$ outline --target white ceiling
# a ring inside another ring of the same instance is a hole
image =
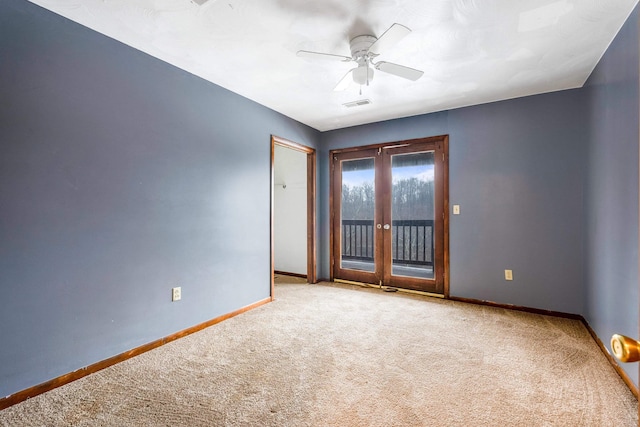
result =
[[[201,6],[189,0],[30,0],[34,3],[284,114],[321,131],[582,86],[638,0],[210,0]],[[415,83],[377,70],[370,86],[360,87],[354,84],[344,92],[334,92],[333,87],[354,64],[326,61],[315,61],[295,56],[298,50],[317,51],[349,56],[349,40],[358,35],[380,35],[395,22],[413,30],[390,51],[382,53],[376,60],[392,62],[423,70],[425,74]],[[342,104],[368,98],[372,104],[348,109]]]

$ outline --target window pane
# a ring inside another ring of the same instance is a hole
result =
[[[375,272],[374,255],[375,171],[373,158],[341,161],[342,185],[341,210],[341,268]]]
[[[392,275],[426,278],[434,278],[434,214],[435,210],[434,177],[434,151],[397,155],[392,156]]]

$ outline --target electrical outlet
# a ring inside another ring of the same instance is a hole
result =
[[[181,300],[181,287],[176,287],[172,288],[172,301],[177,301]]]
[[[514,280],[513,279],[513,274],[512,270],[505,270],[505,280],[510,281]]]

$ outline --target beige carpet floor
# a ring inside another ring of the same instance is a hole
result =
[[[306,285],[295,279],[281,279],[276,288],[276,301],[0,412],[0,425],[5,426],[599,426],[637,426],[637,400],[625,386],[580,322],[495,308],[342,285]]]

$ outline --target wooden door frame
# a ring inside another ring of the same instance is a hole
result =
[[[331,263],[331,281],[335,277],[336,271],[340,271],[341,279],[361,283],[367,283],[376,284],[381,277],[382,265],[383,245],[379,244],[374,245],[374,251],[373,255],[375,268],[374,271],[366,271],[350,270],[342,271],[343,269],[336,265],[332,255],[336,252],[334,246],[335,240],[333,237],[337,234],[336,230],[341,228],[339,222],[335,220],[334,213],[341,210],[341,204],[340,200],[335,200],[333,196],[341,187],[341,173],[334,174],[334,156],[340,156],[340,161],[347,161],[365,159],[373,159],[374,170],[378,169],[378,165],[381,159],[377,148],[370,149],[366,148],[361,150],[331,150],[330,196],[331,222],[330,221]],[[382,237],[382,230],[374,227],[372,233],[372,237],[374,241],[380,241]],[[375,173],[375,188],[382,188],[382,175]],[[382,222],[382,218],[378,216],[379,212],[374,208],[374,224]]]
[[[447,167],[445,160],[447,153],[445,149],[445,143],[443,139],[429,141],[396,146],[386,146],[382,151],[383,170],[389,175],[383,181],[387,187],[383,188],[383,206],[391,206],[392,194],[392,155],[413,154],[433,150],[435,170],[435,183],[442,183],[442,188],[436,187],[436,194],[434,198],[435,205],[435,212],[443,212],[443,216],[436,215],[434,219],[435,229],[443,229],[442,242],[435,245],[434,250],[434,259],[443,259],[442,264],[434,262],[434,276],[433,280],[435,287],[434,292],[439,295],[444,295],[444,285],[445,269],[444,256],[445,244],[444,240],[445,232],[445,196],[444,186]],[[404,284],[402,288],[424,292],[421,283],[424,279],[416,279],[409,277],[400,278],[392,274],[392,269],[386,269],[383,280],[386,285],[394,288],[394,282],[401,280]],[[388,250],[385,254],[384,265],[392,266],[392,253]],[[386,224],[392,224],[391,211],[386,211],[382,222]],[[384,233],[384,238],[390,240],[383,245],[387,249],[391,249],[391,233]],[[437,281],[440,276],[441,282]]]
[[[270,172],[271,176],[270,203],[270,244],[271,252],[270,257],[271,273],[270,292],[271,300],[274,300],[274,276],[275,268],[274,264],[275,260],[274,254],[275,250],[274,239],[274,172],[275,147],[276,145],[305,153],[307,158],[307,279],[308,283],[317,283],[316,258],[316,153],[316,149],[273,135],[271,137],[271,167]]]
[[[444,249],[443,264],[444,269],[443,280],[443,295],[445,299],[450,297],[449,287],[450,279],[449,235],[449,220],[450,215],[449,210],[449,135],[439,135],[436,136],[399,141],[375,144],[332,150],[329,153],[329,164],[331,169],[333,163],[332,159],[335,154],[372,149],[405,145],[413,145],[428,142],[441,142],[443,146],[444,159],[443,160],[444,169],[443,174],[443,211],[444,215],[443,226]],[[333,193],[334,179],[332,170],[330,170],[329,177],[329,217],[330,224],[329,229],[330,281],[334,281],[334,265],[335,259],[334,242],[334,238],[335,204]]]

